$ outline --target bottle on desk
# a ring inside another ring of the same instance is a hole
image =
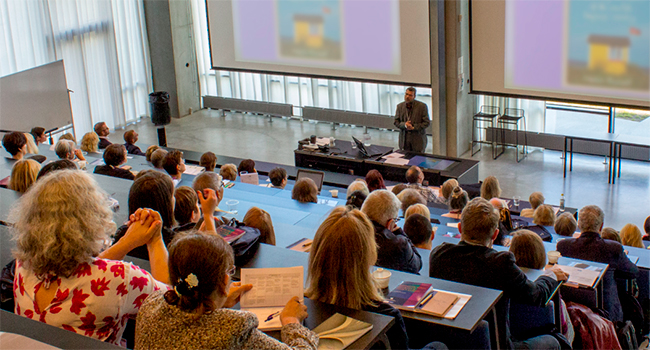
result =
[[[563,193],[561,195],[559,207],[560,212],[564,212],[565,210],[565,197]]]

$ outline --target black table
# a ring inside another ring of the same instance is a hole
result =
[[[573,144],[574,140],[586,141],[591,142],[606,143],[610,145],[609,156],[608,183],[612,183],[614,151],[615,140],[618,135],[610,133],[600,134],[574,134],[564,135],[564,142],[563,155],[564,159],[563,166],[563,175],[566,179],[567,157],[567,143],[571,146],[569,152],[570,154],[569,171],[572,171],[573,149]]]
[[[613,170],[612,183],[615,183],[615,178],[620,176],[621,171],[622,149],[624,146],[631,147],[639,147],[650,148],[650,139],[646,137],[642,137],[630,135],[622,135],[618,134],[614,141],[614,157]],[[616,164],[618,161],[618,165]]]
[[[124,348],[88,337],[24,317],[13,314],[4,310],[0,310],[0,331],[5,332],[19,334],[27,337],[50,345],[58,348],[65,349],[124,349]]]

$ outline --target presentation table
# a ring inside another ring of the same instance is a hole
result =
[[[615,178],[620,177],[621,171],[622,150],[624,146],[629,147],[639,147],[650,148],[650,139],[646,137],[637,136],[631,135],[622,135],[618,134],[614,140],[614,157],[613,170],[612,183],[615,183]]]

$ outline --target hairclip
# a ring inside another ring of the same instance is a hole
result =
[[[192,287],[197,287],[199,283],[197,276],[192,273],[190,273],[185,280],[185,282],[189,285],[189,289],[194,288]]]

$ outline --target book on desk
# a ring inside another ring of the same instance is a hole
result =
[[[427,314],[438,317],[451,319],[455,318],[467,302],[471,296],[466,294],[456,293],[434,289],[431,284],[427,283],[409,282],[403,282],[387,295],[387,302],[400,310],[408,311]]]
[[[344,349],[374,328],[372,324],[365,322],[344,315],[336,313],[312,330],[319,336],[318,350],[340,350]]]
[[[556,265],[563,271],[569,275],[568,280],[563,284],[573,287],[580,287],[593,288],[603,269],[598,267],[589,265],[585,263],[576,262],[572,262],[567,265]]]

